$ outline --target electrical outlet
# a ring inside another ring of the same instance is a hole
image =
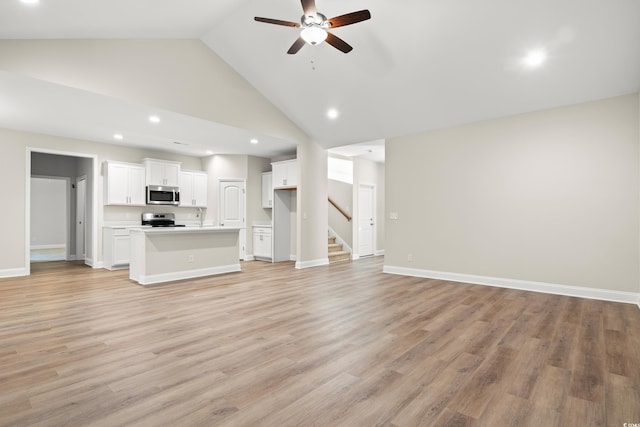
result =
[[[194,262],[194,255],[189,255],[188,258],[188,262],[190,263]]]
[[[409,253],[407,256],[407,258],[408,262],[412,262],[413,260],[413,254]]]

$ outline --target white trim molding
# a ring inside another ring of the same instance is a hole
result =
[[[302,269],[320,266],[324,266],[329,264],[329,259],[327,258],[322,258],[324,259],[319,259],[315,260],[307,261],[296,262],[295,267],[297,269]]]
[[[66,249],[66,244],[62,243],[64,244],[59,244],[39,245],[33,245],[29,248],[32,250],[37,250],[56,249]]]
[[[627,303],[637,303],[640,309],[640,294],[631,292],[617,291],[594,288],[590,288],[539,282],[471,275],[410,268],[384,265],[383,270],[384,273],[441,280],[497,287],[520,290],[599,300]]]
[[[159,284],[172,281],[196,278],[227,273],[238,272],[242,270],[240,264],[233,264],[231,265],[219,266],[199,269],[180,271],[170,273],[146,275],[142,275],[136,279],[131,279],[137,281],[139,284],[144,286],[149,285]]]
[[[379,250],[376,250],[374,255],[377,256],[384,256],[385,254],[385,250],[383,249]]]
[[[23,268],[16,268],[14,269],[6,269],[0,270],[0,278],[7,278],[23,276],[27,276],[29,275],[29,271],[27,269]]]

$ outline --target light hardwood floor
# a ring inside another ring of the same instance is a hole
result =
[[[0,280],[0,426],[162,426],[412,426],[416,425],[551,426],[618,426],[640,422],[640,311],[637,306],[382,274],[382,257],[297,271],[290,263],[245,262],[240,273],[141,288],[128,280],[128,271],[93,270],[77,263],[34,263],[31,277]]]

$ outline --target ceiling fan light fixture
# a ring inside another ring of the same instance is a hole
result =
[[[300,35],[305,42],[312,45],[316,45],[322,43],[327,37],[327,32],[322,28],[318,26],[313,25],[305,28],[301,31]]]

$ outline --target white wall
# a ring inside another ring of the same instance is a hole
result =
[[[308,141],[299,143],[297,151],[298,176],[297,205],[297,216],[298,220],[296,237],[297,261],[296,268],[303,268],[328,263],[327,231],[328,227],[327,200],[328,183],[327,174],[327,166],[328,152],[314,142]]]
[[[61,179],[31,177],[31,248],[46,247],[66,247],[67,241],[67,232],[68,228],[67,209],[68,205],[67,200],[68,181]]]
[[[385,268],[396,267],[431,272],[442,272],[547,283],[625,292],[638,292],[640,267],[639,232],[640,157],[639,110],[638,94],[624,96],[388,140],[386,146],[386,245]],[[389,220],[389,212],[398,212],[399,220]]]

